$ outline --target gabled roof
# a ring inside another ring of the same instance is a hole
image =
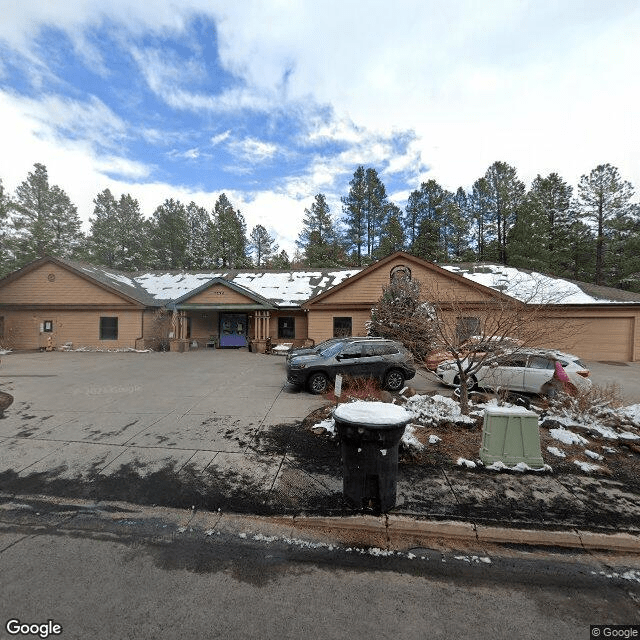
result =
[[[48,256],[38,259],[0,280],[0,286],[49,261],[60,265],[133,303],[150,307],[160,307],[183,302],[217,282],[229,287],[255,301],[258,306],[270,308],[308,308],[333,293],[365,277],[374,270],[399,259],[420,264],[426,268],[497,298],[517,299],[524,302],[578,305],[613,304],[640,304],[640,294],[591,284],[552,277],[529,270],[485,263],[463,263],[439,266],[404,252],[397,252],[364,268],[275,271],[258,271],[221,269],[214,271],[157,271],[126,273],[113,269],[61,258]]]
[[[214,271],[165,270],[128,273],[107,267],[93,265],[77,261],[47,256],[31,263],[6,277],[12,279],[48,260],[64,266],[72,271],[132,300],[149,307],[161,307],[189,297],[211,285],[216,279],[228,286],[238,287],[237,291],[254,299],[261,305],[283,308],[296,308],[308,299],[332,287],[360,271],[360,269],[313,269],[286,271],[258,271],[222,269]]]
[[[351,285],[376,270],[400,259],[422,265],[425,269],[429,270],[449,279],[457,281],[467,287],[471,287],[479,292],[497,299],[508,299],[511,297],[498,290],[473,281],[468,280],[463,277],[416,256],[400,251],[392,254],[383,259],[369,265],[347,280],[342,281],[340,284],[330,290],[323,291],[307,301],[303,306],[307,308],[321,301],[330,295],[343,288]]]
[[[582,305],[626,303],[640,303],[640,294],[619,289],[559,278],[524,269],[489,263],[462,263],[451,265],[444,265],[443,269],[477,283],[500,291],[523,302],[538,304],[571,305]]]
[[[266,309],[272,309],[273,305],[270,301],[247,288],[239,285],[231,281],[226,280],[220,277],[215,277],[204,284],[172,302],[168,306],[177,308],[202,292],[217,284],[224,286],[252,300],[258,305]]]
[[[46,263],[51,263],[59,265],[77,275],[110,292],[118,295],[137,305],[150,306],[150,300],[142,288],[136,287],[129,277],[117,272],[107,275],[102,268],[62,258],[51,256],[45,256],[29,263],[20,269],[9,274],[0,280],[0,285],[14,280]]]

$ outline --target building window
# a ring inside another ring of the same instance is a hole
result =
[[[100,340],[118,340],[118,317],[100,317]]]
[[[53,332],[53,321],[49,320],[45,320],[43,324],[43,332],[45,333],[49,333]]]
[[[404,265],[400,264],[393,267],[390,272],[390,281],[397,279],[411,280],[411,269]]]
[[[458,342],[460,343],[468,339],[473,336],[479,335],[480,331],[480,319],[476,317],[462,317],[458,318],[456,330]]]
[[[295,338],[295,317],[278,317],[278,339],[291,339]]]
[[[352,335],[352,317],[334,317],[333,322],[333,337],[347,337]]]

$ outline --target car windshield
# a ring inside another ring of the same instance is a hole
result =
[[[332,357],[338,353],[342,349],[344,342],[338,342],[330,345],[321,351],[320,354],[323,357],[327,358]]]

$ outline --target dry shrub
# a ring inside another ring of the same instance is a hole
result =
[[[382,400],[384,392],[381,387],[380,383],[377,379],[369,377],[357,377],[344,375],[342,385],[342,392],[340,398],[336,397],[334,388],[324,396],[332,402],[341,403],[357,400],[379,401]]]
[[[549,401],[549,407],[556,412],[564,412],[577,418],[583,416],[599,417],[623,406],[623,398],[619,384],[615,383],[608,383],[604,386],[594,385],[588,390],[583,391],[579,390],[573,395],[562,393],[555,398]]]

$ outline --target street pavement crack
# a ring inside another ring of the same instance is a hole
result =
[[[4,553],[4,552],[18,544],[26,539],[34,537],[33,535],[26,535],[21,538],[17,540],[14,541],[5,547],[0,549],[0,554]]]

